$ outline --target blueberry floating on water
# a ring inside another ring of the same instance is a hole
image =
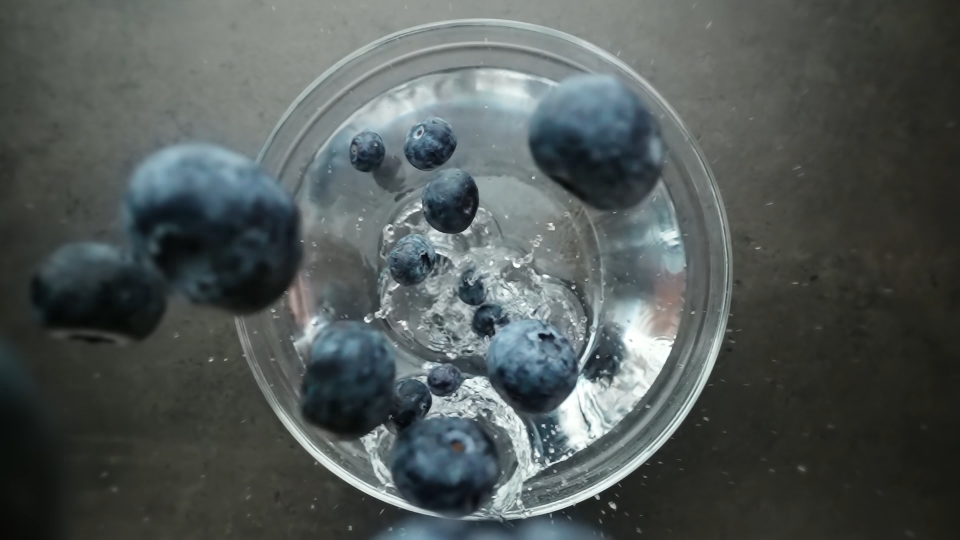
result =
[[[464,380],[463,375],[459,368],[452,364],[442,364],[433,368],[428,372],[427,384],[431,393],[437,396],[442,397],[448,396],[456,392],[460,387]]]
[[[415,422],[424,418],[432,406],[432,397],[427,385],[416,379],[406,379],[396,383],[390,416],[393,423],[399,432],[407,428]]]
[[[530,120],[529,147],[537,166],[550,177],[586,203],[601,210],[625,209],[640,203],[656,185],[664,166],[664,150],[659,127],[655,119],[632,90],[614,76],[587,74],[570,77],[549,92],[541,101]]]
[[[161,275],[152,267],[136,260],[131,255],[109,245],[88,242],[64,245],[48,257],[31,280],[30,294],[35,314],[41,326],[50,331],[54,337],[81,340],[89,342],[120,343],[144,339],[152,333],[160,323],[166,309],[166,285]]]
[[[164,275],[171,287],[195,303],[211,305],[239,314],[252,313],[265,308],[280,297],[296,276],[302,256],[299,211],[292,198],[252,160],[228,150],[207,144],[183,144],[164,149],[149,157],[135,171],[125,199],[126,229],[136,255],[152,262]]]
[[[450,124],[438,117],[432,117],[414,125],[409,131],[404,143],[404,153],[409,162],[418,169],[427,171],[435,169],[447,162],[453,154],[457,146],[457,139]]]
[[[472,329],[479,335],[483,337],[489,337],[494,335],[498,326],[506,325],[509,321],[508,316],[501,306],[494,304],[484,304],[475,311],[471,324]]]

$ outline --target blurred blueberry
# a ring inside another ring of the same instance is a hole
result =
[[[161,150],[144,161],[135,172],[125,199],[127,230],[134,252],[156,264],[173,288],[195,303],[211,305],[239,314],[256,312],[268,306],[282,295],[296,275],[302,256],[299,211],[291,196],[253,161],[232,151],[206,144],[183,144]]]
[[[633,91],[613,75],[584,74],[570,77],[549,92],[541,101],[530,120],[529,146],[537,166],[550,177],[588,204],[602,210],[626,209],[637,204],[656,186],[664,164],[664,150],[658,124]]]
[[[437,260],[436,252],[430,242],[424,237],[418,234],[411,234],[399,240],[388,257],[388,263],[390,274],[399,284],[407,286],[418,284],[424,281],[433,269]]]
[[[457,139],[449,123],[439,117],[432,117],[412,126],[406,137],[404,147],[404,153],[410,163],[416,168],[422,170],[433,170],[447,162],[453,154],[457,146]]]
[[[385,155],[385,147],[381,137],[376,133],[368,131],[364,131],[354,137],[351,142],[350,149],[350,159],[351,163],[356,170],[363,172],[369,172],[376,168],[383,162]]]
[[[388,419],[392,403],[395,367],[392,347],[382,333],[361,322],[341,321],[332,324],[323,330],[312,344],[301,388],[301,411],[304,418],[312,424],[339,436],[353,438],[363,436]]]
[[[424,189],[422,195],[423,214],[425,219],[434,229],[447,234],[456,234],[464,231],[470,226],[476,214],[479,203],[479,191],[473,178],[465,171],[458,169],[447,169],[437,172]]]
[[[497,331],[497,327],[506,325],[509,321],[508,316],[501,306],[494,304],[483,304],[475,312],[471,324],[472,329],[479,335],[483,337],[489,337],[494,335]]]
[[[50,540],[62,538],[63,450],[63,438],[45,397],[38,391],[17,354],[0,340],[0,445],[0,521],[3,527],[3,538],[13,540]]]
[[[466,522],[447,519],[416,517],[405,521],[376,536],[373,540],[464,540],[464,536],[469,526]]]
[[[515,540],[598,540],[604,537],[593,530],[582,525],[559,520],[549,520],[541,518],[523,521],[515,532]]]
[[[491,342],[487,355],[487,367],[490,383],[503,399],[514,408],[529,413],[545,413],[556,409],[570,394],[577,384],[578,370],[576,353],[569,341],[552,325],[538,320],[521,320],[509,324],[500,330]]]
[[[109,245],[96,243],[76,243],[63,246],[47,258],[31,280],[30,291],[34,312],[40,324],[55,337],[82,340],[90,342],[122,343],[146,338],[158,327],[166,308],[166,286],[161,275],[152,267],[137,261],[129,254]]]
[[[458,287],[458,296],[460,300],[469,305],[479,306],[485,301],[486,295],[486,289],[483,280],[483,276],[477,273],[476,268],[468,268],[460,276]]]
[[[404,430],[415,422],[424,418],[432,405],[432,397],[427,385],[416,379],[406,379],[396,383],[390,414],[390,418],[398,430]]]
[[[462,516],[475,512],[491,495],[500,475],[499,458],[492,439],[475,420],[457,418],[435,417],[416,422],[398,435],[392,451],[390,468],[396,488],[406,500],[424,509],[449,516]]]
[[[443,397],[448,396],[456,392],[460,387],[464,380],[463,375],[459,368],[452,364],[442,364],[432,368],[428,373],[427,382],[430,392],[437,396]]]

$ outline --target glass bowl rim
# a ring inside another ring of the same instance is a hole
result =
[[[619,58],[592,43],[567,33],[540,25],[510,20],[482,18],[472,18],[440,21],[407,28],[382,37],[348,54],[326,70],[301,92],[286,110],[267,138],[256,159],[257,163],[262,163],[279,133],[304,100],[318,87],[343,67],[392,41],[418,34],[442,29],[489,26],[538,33],[567,42],[598,56],[638,82],[663,107],[679,130],[684,134],[687,143],[693,151],[705,176],[705,185],[699,186],[706,189],[697,200],[703,209],[704,195],[709,194],[713,200],[711,205],[716,212],[723,263],[716,268],[724,274],[721,281],[724,285],[720,295],[720,314],[715,334],[692,391],[665,428],[651,443],[644,452],[640,453],[591,487],[568,497],[539,506],[525,513],[531,517],[561,510],[601,493],[633,472],[660,448],[673,434],[689,413],[705,386],[718,356],[729,315],[733,280],[732,275],[731,239],[726,213],[715,178],[696,140],[673,107],[639,74]],[[409,503],[401,497],[382,491],[356,479],[354,475],[314,448],[312,443],[306,439],[273,394],[255,358],[243,317],[235,317],[235,323],[245,356],[258,384],[271,407],[292,436],[319,462],[341,479],[367,495],[405,510],[428,515],[437,515]]]

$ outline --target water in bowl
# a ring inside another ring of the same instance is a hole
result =
[[[493,500],[480,512],[488,518],[521,509],[523,484],[601,438],[634,409],[661,370],[674,343],[682,311],[686,261],[674,209],[663,184],[639,207],[622,212],[599,212],[586,207],[539,172],[528,155],[526,122],[539,99],[555,82],[518,72],[491,68],[470,68],[424,76],[392,89],[359,108],[321,148],[305,171],[297,197],[304,215],[306,267],[285,302],[296,329],[293,338],[302,362],[310,342],[328,321],[342,319],[362,320],[383,330],[396,346],[399,376],[423,378],[437,362],[454,362],[469,377],[459,391],[446,399],[435,397],[429,414],[477,418],[497,439],[505,472]],[[484,277],[488,302],[501,304],[511,321],[530,317],[551,322],[569,339],[580,355],[581,377],[574,394],[557,410],[541,417],[518,414],[501,400],[485,378],[484,356],[490,340],[473,332],[470,325],[475,309],[457,298],[458,277],[469,267]],[[462,234],[448,235],[434,230],[423,220],[419,193],[432,174],[415,169],[402,157],[402,143],[411,124],[430,116],[439,116],[451,123],[460,141],[452,159],[444,167],[460,167],[477,179],[481,205],[474,223]],[[440,260],[428,280],[411,288],[397,285],[386,270],[386,258],[396,241],[410,233],[424,234],[434,244]],[[367,459],[384,490],[393,490],[388,468],[393,432],[384,426],[357,442],[337,442],[343,452]],[[389,154],[383,166],[372,174],[356,172],[349,164],[349,140],[363,129],[380,133]]]

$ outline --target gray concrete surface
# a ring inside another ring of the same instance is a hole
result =
[[[310,538],[363,539],[403,514],[368,499],[313,462],[272,414],[248,372],[229,317],[176,305],[155,339],[135,348],[109,349],[50,342],[34,328],[26,310],[26,284],[34,264],[61,242],[89,238],[119,240],[118,197],[134,162],[158,146],[185,139],[208,139],[253,155],[293,97],[335,60],[386,33],[428,21],[479,16],[524,20],[565,30],[613,51],[652,81],[696,133],[715,170],[728,210],[734,239],[736,288],[728,341],[696,410],[654,460],[607,493],[566,513],[599,525],[614,538],[757,539],[957,538],[960,446],[960,289],[956,160],[960,149],[960,4],[950,0],[773,0],[449,1],[209,0],[6,0],[0,17],[0,331],[30,356],[32,369],[64,417],[69,430],[69,531],[76,539]]]

